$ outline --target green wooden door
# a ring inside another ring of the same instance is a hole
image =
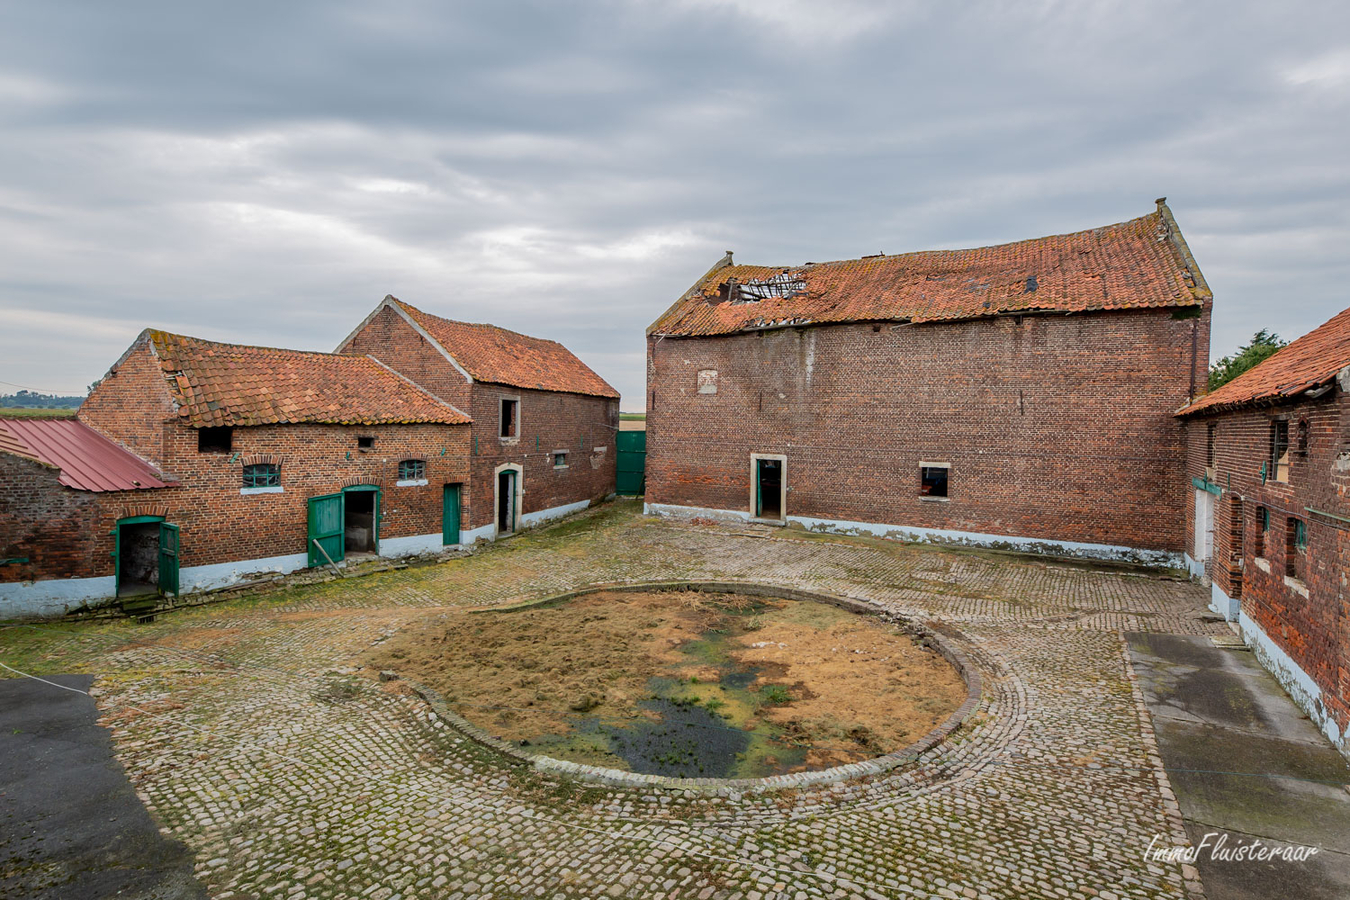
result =
[[[621,495],[629,495],[634,496],[643,494],[645,489],[646,431],[619,431],[616,440],[616,454],[617,477],[616,492]]]
[[[460,544],[461,492],[461,486],[457,484],[448,484],[444,486],[443,501],[443,545],[447,546]]]
[[[763,516],[763,485],[762,481],[763,467],[763,461],[757,460],[755,464],[755,517],[759,518]]]
[[[344,509],[343,494],[336,494],[308,498],[308,545],[309,567],[323,566],[330,561],[335,563],[344,559]]]
[[[180,562],[179,558],[180,532],[179,526],[161,523],[159,541],[159,592],[178,595],[180,587]]]

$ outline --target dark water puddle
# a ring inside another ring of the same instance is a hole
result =
[[[751,743],[751,734],[729,726],[718,716],[701,706],[657,697],[640,702],[639,706],[659,714],[660,720],[640,719],[628,727],[599,726],[606,733],[611,751],[625,761],[633,772],[680,777],[735,777],[735,769]]]

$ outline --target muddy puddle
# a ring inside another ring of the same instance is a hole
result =
[[[368,653],[367,666],[398,671],[437,690],[461,716],[532,753],[651,774],[682,777],[748,778],[829,767],[881,755],[907,745],[947,718],[965,699],[965,683],[944,658],[889,625],[821,603],[693,592],[635,592],[609,591],[546,607],[471,613],[455,610],[404,630]]]

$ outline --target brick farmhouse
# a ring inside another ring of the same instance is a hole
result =
[[[1186,486],[1193,496],[1186,517],[1186,561],[1193,574],[1210,582],[1212,609],[1238,624],[1243,638],[1342,752],[1350,752],[1350,525],[1350,310],[1345,311],[1237,378],[1194,402],[1178,414],[1186,429],[1188,450]]]
[[[902,538],[1179,565],[1190,492],[1183,486],[1187,443],[1174,413],[1205,390],[1212,297],[1167,205],[1160,199],[1154,212],[1128,222],[1071,234],[970,250],[924,252],[785,267],[736,265],[729,253],[648,328],[647,510],[657,514],[740,519]]]
[[[339,347],[337,352],[365,354],[399,371],[441,399],[469,413],[473,419],[466,500],[468,539],[489,538],[575,512],[615,492],[616,470],[614,444],[619,425],[618,392],[559,343],[518,334],[492,325],[460,323],[431,315],[388,295]]]
[[[382,321],[377,313],[336,353],[316,353],[219,343],[146,329],[109,371],[79,410],[77,420],[0,420],[0,616],[55,614],[113,599],[228,586],[252,575],[334,564],[361,554],[407,556],[489,539],[587,505],[614,491],[614,465],[604,424],[617,417],[617,393],[561,346],[485,326],[462,326],[480,342],[455,346],[464,363],[434,348],[445,374],[414,352],[403,355],[385,339],[380,353],[408,363],[440,391],[351,346],[374,334]],[[482,371],[483,359],[498,363],[496,388],[465,381],[464,371]],[[506,407],[499,394],[515,401],[510,438],[498,418]],[[494,483],[502,484],[509,499],[494,516]],[[410,329],[399,338],[425,345],[424,337]],[[477,432],[469,409],[475,409],[487,424]],[[589,391],[551,391],[559,383]],[[429,322],[455,325],[420,313]]]

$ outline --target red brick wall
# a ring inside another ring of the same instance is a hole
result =
[[[494,522],[494,469],[507,463],[523,465],[524,514],[586,500],[600,499],[614,492],[616,483],[614,435],[618,425],[617,400],[557,392],[528,390],[507,386],[467,382],[442,353],[388,306],[375,315],[365,327],[340,348],[340,352],[369,354],[429,391],[473,417],[471,446],[473,477],[464,497],[468,527],[477,528]],[[520,397],[520,437],[516,443],[502,443],[499,432],[500,399],[504,396]],[[551,454],[554,449],[569,449],[568,468],[555,470]],[[603,454],[594,453],[595,447],[605,447]]]
[[[474,498],[469,527],[488,525],[494,521],[494,471],[503,464],[523,465],[523,513],[530,513],[585,500],[600,500],[616,491],[616,459],[615,440],[618,424],[618,400],[557,392],[524,390],[508,386],[474,383],[472,393],[472,414],[477,442],[472,460]],[[500,438],[500,405],[502,398],[519,398],[518,438],[513,441]],[[554,468],[553,451],[567,450],[567,468]]]
[[[173,419],[175,412],[159,361],[152,353],[146,341],[139,339],[122,360],[114,366],[80,407],[77,418],[159,466],[163,462],[165,422]]]
[[[992,319],[957,323],[902,326],[861,324],[774,331],[709,339],[649,338],[647,497],[650,502],[748,511],[751,452],[787,454],[788,515],[1170,550],[1181,549],[1186,495],[1180,484],[1185,452],[1181,428],[1171,414],[1186,403],[1208,360],[1208,307],[1199,318],[1173,319],[1168,311]],[[922,500],[919,495],[919,461],[951,463],[949,502]],[[717,394],[698,394],[696,374],[705,368],[719,371]]]
[[[441,533],[443,484],[468,482],[468,426],[437,425],[340,426],[336,425],[289,425],[234,429],[231,453],[197,453],[197,430],[176,424],[166,428],[165,469],[181,478],[179,488],[96,494],[71,490],[56,483],[52,471],[1,455],[0,496],[23,497],[23,504],[6,505],[2,523],[5,543],[15,545],[5,556],[31,556],[35,563],[28,567],[0,567],[0,580],[112,575],[112,530],[118,518],[146,512],[132,507],[150,505],[181,529],[180,566],[187,567],[307,553],[307,499],[334,492],[356,482],[378,485],[381,489],[380,539]],[[241,494],[243,466],[250,456],[274,456],[280,463],[282,493]],[[424,458],[428,485],[397,487],[400,459]],[[374,449],[363,453],[357,448],[358,435],[375,436]],[[467,528],[467,512],[461,511],[461,528]]]
[[[1204,477],[1210,423],[1214,425],[1214,481],[1225,491],[1216,523],[1216,554],[1207,572],[1230,597],[1240,597],[1243,612],[1254,621],[1322,688],[1327,706],[1344,731],[1350,721],[1350,524],[1307,511],[1311,508],[1350,519],[1350,396],[1336,389],[1323,398],[1285,405],[1199,416],[1187,421],[1189,477]],[[1263,462],[1270,473],[1270,428],[1274,417],[1287,419],[1294,451],[1298,450],[1298,422],[1308,422],[1308,453],[1293,452],[1288,483],[1260,478]],[[1300,518],[1307,524],[1308,548],[1305,554],[1290,556],[1287,521]],[[1270,528],[1262,542],[1258,517],[1260,508],[1269,510]],[[1291,562],[1306,597],[1285,578]],[[1187,520],[1187,547],[1193,546],[1193,509]],[[1221,554],[1219,536],[1232,534],[1225,542]]]
[[[59,471],[23,458],[0,454],[0,559],[28,557],[28,564],[0,566],[0,582],[12,582],[45,578],[87,577],[111,573],[111,560],[98,558],[101,517],[98,495],[70,490],[58,483]]]

